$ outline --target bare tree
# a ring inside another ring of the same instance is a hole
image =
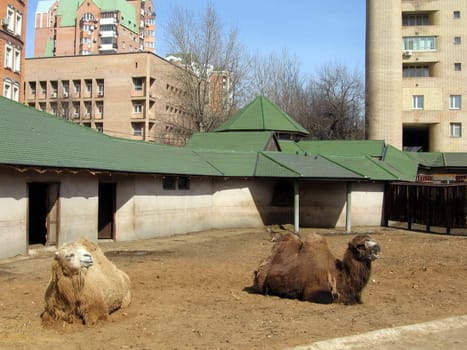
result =
[[[305,94],[307,98],[307,113],[299,117],[299,121],[309,130],[312,137],[319,139],[362,139],[364,136],[364,89],[363,80],[358,72],[350,73],[345,65],[334,63],[323,66],[319,72],[316,78],[312,78],[307,85],[307,91]]]
[[[310,133],[310,137],[316,139],[360,139],[364,137],[364,92],[363,79],[357,72],[349,73],[347,67],[341,64],[334,63],[323,66],[314,77],[305,80],[300,70],[300,62],[294,57],[289,55],[287,50],[282,50],[281,55],[271,54],[265,58],[257,57],[254,61],[251,77],[251,91],[268,97],[284,111],[303,125]]]
[[[301,107],[303,99],[304,84],[300,70],[300,64],[297,58],[289,55],[287,50],[284,48],[280,54],[272,53],[265,57],[256,57],[253,61],[253,66],[251,76],[251,81],[252,97],[257,97],[254,95],[263,95],[270,99],[283,110],[290,115],[296,118],[303,112]]]
[[[209,3],[204,13],[198,16],[187,10],[179,7],[174,7],[166,32],[170,50],[179,59],[178,64],[185,68],[178,73],[176,79],[184,89],[183,107],[192,118],[191,131],[208,131],[217,126],[229,116],[235,107],[239,92],[238,88],[243,77],[244,68],[242,66],[243,50],[239,42],[237,30],[233,29],[228,32],[224,31],[223,26],[213,6]]]

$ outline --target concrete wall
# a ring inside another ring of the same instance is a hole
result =
[[[27,191],[27,187],[23,179],[11,171],[0,172],[0,258],[4,258],[27,253],[27,238],[26,234],[27,224],[27,217],[25,214],[27,211],[27,202],[26,197]]]
[[[273,198],[278,184],[289,184],[286,195],[293,199],[293,181],[267,179],[191,178],[189,189],[164,189],[162,176],[97,176],[84,172],[75,174],[48,172],[41,174],[34,171],[19,172],[6,168],[0,168],[0,259],[28,252],[28,182],[59,183],[58,214],[58,246],[83,236],[93,240],[98,240],[98,204],[99,182],[111,182],[116,184],[116,198],[114,239],[119,241],[143,239],[206,230],[245,227],[259,227],[264,225],[293,223],[293,201],[279,205]],[[300,225],[314,227],[345,227],[347,183],[341,182],[300,181]],[[352,184],[352,225],[380,225],[384,185],[371,183]]]
[[[191,179],[190,190],[163,190],[162,185],[162,179],[160,178],[138,176],[117,182],[116,240],[128,240],[152,238],[152,237],[206,230],[211,228],[212,190],[212,181],[205,179]]]

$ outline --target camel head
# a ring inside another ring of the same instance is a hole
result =
[[[71,275],[76,274],[81,271],[85,270],[93,265],[93,258],[91,254],[81,243],[77,242],[73,242],[64,245],[55,252],[55,258],[62,267],[63,271],[66,275]]]
[[[369,235],[365,234],[360,234],[355,236],[349,244],[349,249],[352,253],[353,257],[357,260],[362,261],[373,261],[379,258],[379,254],[381,250],[379,245],[376,240],[372,239]]]

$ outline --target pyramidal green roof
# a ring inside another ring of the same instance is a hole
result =
[[[214,130],[215,132],[238,131],[273,131],[290,133],[302,135],[307,135],[310,133],[291,117],[284,112],[267,98],[263,96],[259,96],[216,129]]]

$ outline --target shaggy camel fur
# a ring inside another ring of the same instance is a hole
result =
[[[80,240],[66,244],[56,251],[51,269],[51,278],[45,293],[45,309],[41,315],[43,322],[48,323],[54,320],[62,320],[72,323],[75,318],[81,319],[84,324],[94,325],[98,320],[105,320],[109,314],[120,308],[127,307],[131,300],[131,284],[128,275],[119,269],[107,259],[100,248],[94,243],[82,237]]]
[[[334,303],[352,304],[361,303],[361,292],[369,280],[371,269],[371,262],[377,258],[380,250],[379,244],[368,235],[358,235],[351,240],[342,260],[336,259],[330,251],[325,238],[317,234],[311,234],[304,241],[296,235],[289,233],[278,239],[272,249],[272,254],[262,262],[254,273],[254,280],[253,289],[259,293],[320,303]]]

